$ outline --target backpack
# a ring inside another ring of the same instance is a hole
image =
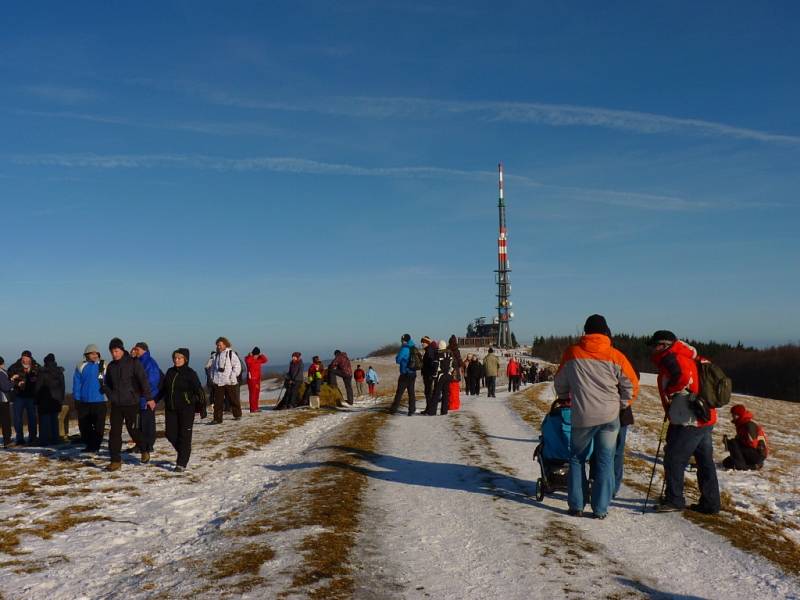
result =
[[[418,350],[416,346],[411,346],[413,347],[409,347],[409,358],[407,364],[407,369],[416,371],[422,368],[423,361],[423,357],[419,350]]]
[[[237,378],[237,382],[239,386],[244,385],[247,381],[246,365],[239,355],[235,350],[230,350],[235,354],[239,360],[240,364],[240,372]]]
[[[695,414],[704,421],[710,420],[710,408],[719,408],[728,404],[730,400],[732,391],[732,380],[726,376],[720,367],[705,359],[696,359],[699,378],[699,391],[694,402]]]

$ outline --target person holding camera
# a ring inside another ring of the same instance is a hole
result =
[[[225,401],[229,403],[234,420],[240,420],[242,415],[238,378],[242,371],[242,365],[237,353],[232,350],[230,341],[225,337],[219,337],[216,341],[216,351],[211,354],[206,366],[213,388],[214,417],[212,423],[217,424],[222,424]]]
[[[105,371],[105,363],[102,359],[98,347],[94,344],[88,344],[84,351],[84,360],[76,366],[73,376],[72,392],[78,417],[78,425],[82,442],[85,446],[84,452],[98,452],[104,436],[107,411],[106,399],[102,391],[102,382]]]
[[[27,415],[28,429],[28,443],[34,446],[37,442],[37,430],[36,383],[38,377],[39,367],[38,363],[33,359],[32,354],[28,349],[21,353],[21,357],[10,367],[8,374],[14,386],[14,394],[13,398],[14,408],[14,428],[16,432],[16,441],[19,446],[25,443],[23,427],[23,414]]]

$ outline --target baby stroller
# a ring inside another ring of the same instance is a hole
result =
[[[539,443],[534,450],[533,458],[540,466],[541,477],[537,481],[536,500],[541,502],[545,495],[557,491],[566,491],[569,468],[571,425],[571,404],[569,399],[557,399],[551,406],[550,412],[545,416],[541,426],[542,432]]]

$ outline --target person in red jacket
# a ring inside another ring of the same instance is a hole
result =
[[[666,482],[665,498],[656,510],[660,512],[680,511],[685,508],[684,489],[684,473],[691,456],[695,457],[700,498],[698,502],[689,506],[690,510],[707,514],[717,514],[720,510],[720,497],[715,463],[713,457],[712,431],[717,419],[717,411],[712,407],[707,421],[698,417],[693,406],[693,402],[700,389],[697,361],[699,357],[695,348],[677,338],[671,331],[659,330],[650,337],[649,344],[653,351],[652,361],[658,368],[658,387],[665,416],[669,420],[664,457],[664,474]]]
[[[356,384],[356,393],[358,397],[362,397],[364,394],[364,384],[366,377],[366,372],[362,369],[361,365],[357,365],[357,369],[353,372],[353,376]]]
[[[514,357],[511,357],[507,366],[508,388],[509,392],[515,392],[519,390],[521,374],[520,365]]]
[[[259,347],[254,347],[250,354],[247,355],[245,359],[248,375],[249,406],[251,414],[259,412],[259,401],[261,382],[261,367],[268,362],[268,357],[260,352]]]
[[[757,470],[762,468],[764,462],[768,455],[768,448],[766,435],[762,427],[753,421],[753,415],[744,405],[738,404],[733,406],[730,410],[737,434],[733,440],[728,440],[727,436],[723,438],[724,444],[730,455],[724,459],[723,464],[724,469],[749,470]]]

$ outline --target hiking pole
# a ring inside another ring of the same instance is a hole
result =
[[[658,456],[659,456],[662,443],[668,424],[667,416],[665,415],[660,432],[656,455],[655,455],[653,467],[643,508],[642,513],[646,512],[647,505],[651,491],[655,473],[657,466]]]

